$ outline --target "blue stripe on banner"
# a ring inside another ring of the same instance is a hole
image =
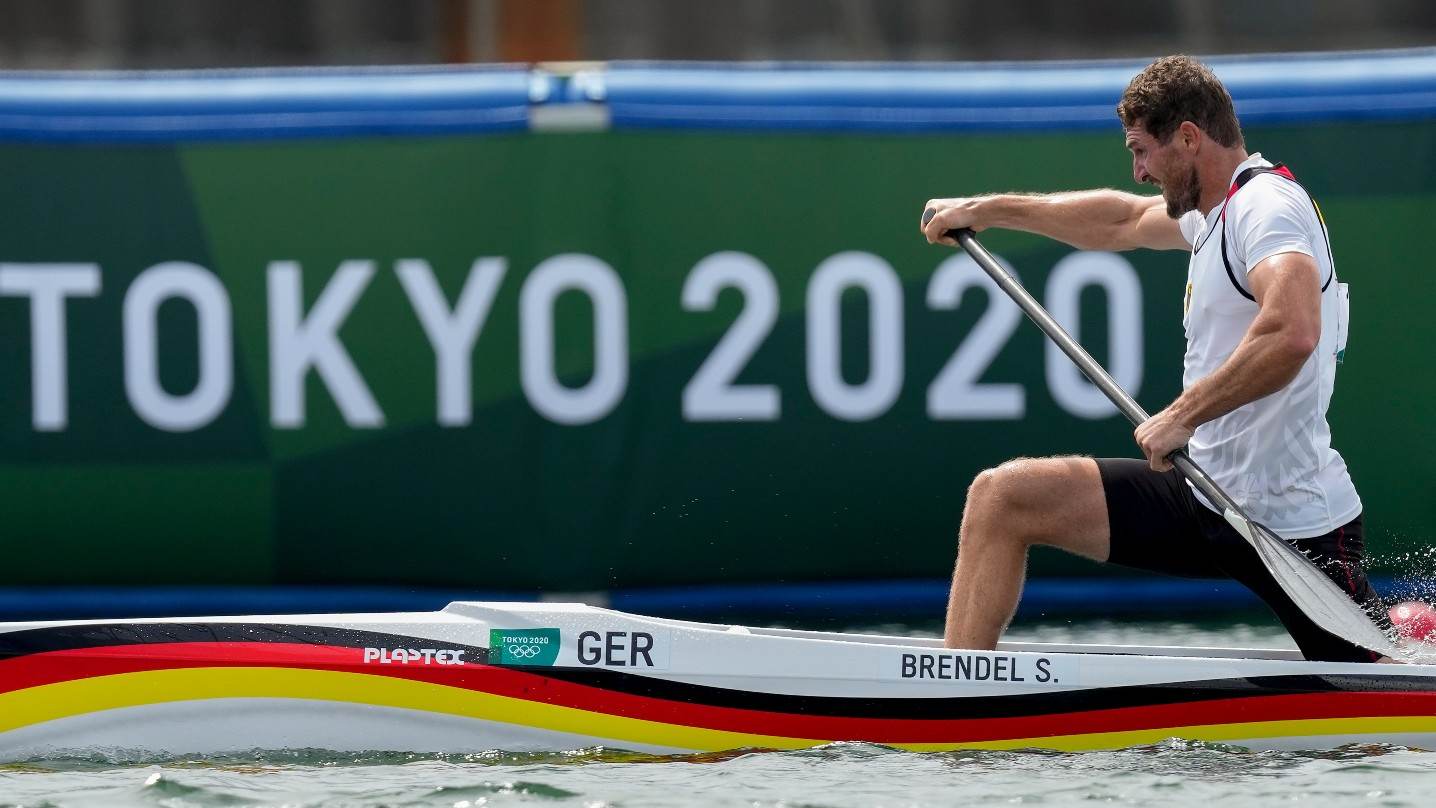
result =
[[[1114,106],[1124,87],[1146,60],[1070,62],[909,64],[726,64],[617,62],[565,75],[520,66],[187,71],[120,73],[0,72],[0,140],[43,142],[166,142],[521,131],[530,129],[534,108],[580,104],[606,106],[613,129],[922,133],[948,131],[1074,131],[1116,128]],[[1436,118],[1436,47],[1413,50],[1211,58],[1209,62],[1231,91],[1244,124],[1426,120]]]
[[[524,68],[313,69],[128,73],[0,73],[0,139],[48,142],[144,142],[190,140],[219,140],[504,131],[526,130],[531,104],[545,102],[555,93],[553,77]]]
[[[610,606],[628,612],[674,615],[720,613],[725,611],[785,615],[863,614],[941,618],[948,597],[949,583],[944,580],[903,580],[889,581],[658,588],[611,593]],[[1261,605],[1257,598],[1235,581],[1104,577],[1035,579],[1026,583],[1019,612],[1023,616],[1037,616],[1045,613],[1129,615],[1153,609],[1215,612],[1246,609]]]
[[[69,619],[174,616],[417,611],[437,610],[454,601],[535,601],[541,593],[525,591],[382,587],[38,587],[30,588],[0,588],[0,620]],[[774,619],[836,617],[941,619],[947,597],[948,581],[935,579],[875,581],[723,585],[647,588],[570,595],[545,593],[550,601],[585,600],[623,611],[654,616],[697,618],[729,615],[764,616]],[[1133,577],[1033,578],[1025,587],[1020,614],[1027,617],[1109,616],[1127,617],[1176,612],[1214,614],[1260,607],[1257,597],[1233,581]],[[1384,594],[1396,589],[1391,578],[1373,578],[1373,585]],[[1433,588],[1402,580],[1402,591],[1429,591]]]
[[[428,611],[441,609],[450,602],[462,600],[534,601],[538,593],[488,590],[381,587],[203,587],[159,586],[147,587],[0,587],[0,621],[216,615],[310,614],[368,612]]]
[[[676,63],[613,63],[564,87],[566,100],[602,101],[610,107],[613,128],[625,128],[925,132],[951,130],[1077,130],[1118,127],[1114,106],[1132,76],[1146,64],[1146,60],[1119,61],[850,66],[789,64],[763,66],[699,65]],[[1401,51],[1214,58],[1207,60],[1232,93],[1245,125],[1344,120],[1363,121],[1436,118],[1436,48]]]

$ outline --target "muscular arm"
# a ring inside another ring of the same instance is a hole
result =
[[[1248,275],[1249,284],[1260,310],[1235,351],[1218,369],[1183,392],[1172,404],[1136,429],[1136,439],[1156,470],[1171,468],[1164,457],[1187,443],[1196,427],[1279,390],[1294,379],[1319,342],[1321,330],[1321,296],[1319,267],[1311,257],[1300,253],[1281,253],[1261,261]]]
[[[955,245],[955,241],[945,235],[948,230],[967,226],[977,231],[992,227],[1020,230],[1045,236],[1081,249],[1122,251],[1142,247],[1154,249],[1190,249],[1176,221],[1167,216],[1165,202],[1161,196],[1146,197],[1109,189],[1047,194],[1002,194],[965,198],[929,200],[925,208],[938,212],[922,229],[929,242]]]

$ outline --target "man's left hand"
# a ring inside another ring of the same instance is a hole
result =
[[[1173,466],[1167,458],[1170,454],[1186,445],[1194,433],[1193,429],[1180,421],[1167,410],[1163,410],[1150,418],[1135,429],[1134,436],[1153,470],[1160,472],[1170,470]]]

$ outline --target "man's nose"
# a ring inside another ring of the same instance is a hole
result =
[[[1149,181],[1150,177],[1147,171],[1144,161],[1134,158],[1133,163],[1133,176],[1135,181],[1139,184],[1143,184]]]

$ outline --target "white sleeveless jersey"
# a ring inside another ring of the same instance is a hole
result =
[[[1183,317],[1187,343],[1183,379],[1184,390],[1220,367],[1238,346],[1259,311],[1245,277],[1261,260],[1280,253],[1295,252],[1311,256],[1318,264],[1323,285],[1320,341],[1293,381],[1280,390],[1198,427],[1189,445],[1190,456],[1257,520],[1287,539],[1314,537],[1336,529],[1360,514],[1362,506],[1341,456],[1333,449],[1326,415],[1333,390],[1338,352],[1345,348],[1345,291],[1337,281],[1325,231],[1313,200],[1289,174],[1257,173],[1229,195],[1223,204],[1204,214],[1192,210],[1178,220],[1183,234],[1192,245]],[[1236,169],[1232,183],[1248,168],[1273,166],[1256,153]]]

